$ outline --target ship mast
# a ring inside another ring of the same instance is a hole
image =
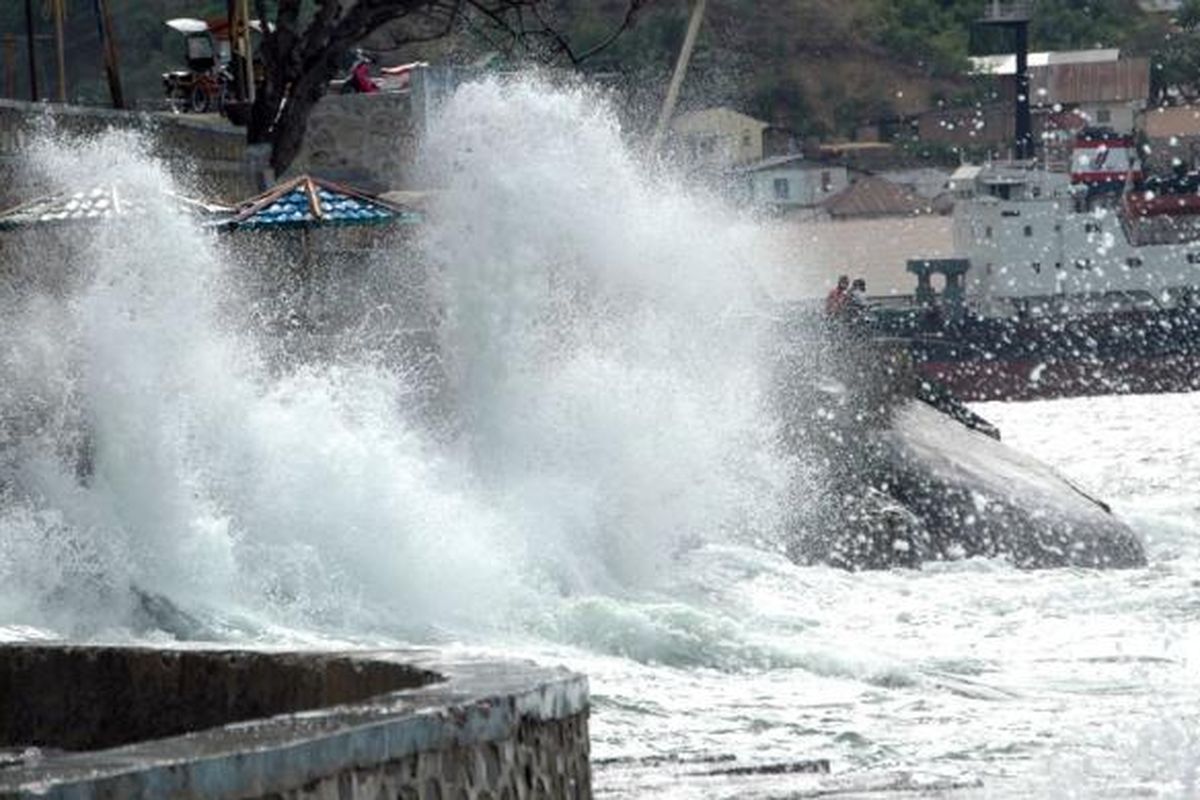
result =
[[[1030,78],[1028,66],[1028,30],[1032,9],[1030,0],[988,0],[979,24],[1013,31],[1014,36],[1015,66],[1015,156],[1018,161],[1032,159],[1035,155],[1032,131],[1030,104]]]

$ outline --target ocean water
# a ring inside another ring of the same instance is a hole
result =
[[[782,556],[786,516],[818,466],[779,449],[768,396],[774,320],[762,268],[805,271],[805,253],[782,251],[772,229],[680,184],[669,168],[631,149],[602,96],[534,78],[464,86],[442,111],[422,161],[428,185],[439,187],[414,252],[429,276],[449,408],[438,426],[416,411],[420,377],[363,349],[281,368],[244,312],[237,269],[214,237],[161,202],[144,215],[97,228],[80,242],[79,278],[55,295],[33,279],[0,286],[0,637],[173,644],[181,640],[306,648],[418,643],[572,666],[591,676],[596,790],[601,797],[768,797],[913,795],[983,797],[1196,797],[1200,747],[1200,458],[1192,426],[1200,395],[1107,398],[979,407],[1013,445],[1041,457],[1111,505],[1147,539],[1150,566],[1129,572],[1017,571],[1001,560],[977,560],[868,574],[794,565]],[[28,163],[60,187],[117,182],[131,195],[158,198],[179,187],[133,138],[112,133],[87,142],[42,142]],[[137,593],[167,597],[177,616],[146,615]],[[55,269],[41,253],[23,253],[27,270]],[[828,760],[829,775],[802,772],[815,759]]]

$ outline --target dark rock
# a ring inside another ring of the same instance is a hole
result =
[[[999,442],[999,432],[944,391],[917,378],[903,347],[834,331],[792,339],[793,347],[781,363],[776,397],[784,423],[784,441],[800,460],[788,554],[801,563],[826,563],[853,569],[912,567],[928,561],[983,556],[1004,556],[1020,567],[1134,567],[1146,564],[1142,541],[1105,504],[1089,496],[1046,465]]]

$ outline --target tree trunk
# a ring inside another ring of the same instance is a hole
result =
[[[318,64],[312,67],[295,82],[290,85],[290,90],[283,99],[282,109],[270,132],[269,140],[272,146],[271,165],[277,176],[282,175],[292,163],[300,151],[307,128],[308,118],[313,108],[325,94],[329,83],[337,74],[337,54],[330,53]]]

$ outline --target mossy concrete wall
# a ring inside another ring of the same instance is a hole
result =
[[[440,659],[435,652],[278,653],[39,645],[0,646],[0,797],[101,798],[420,798],[510,799],[591,797],[586,684],[582,676],[523,663]]]
[[[265,169],[265,153],[254,153],[246,145],[246,131],[216,116],[138,112],[0,99],[0,211],[47,192],[46,182],[25,164],[23,157],[40,132],[54,132],[68,136],[90,136],[111,128],[144,132],[152,153],[173,167],[187,190],[207,199],[237,202],[259,193],[271,180]],[[410,187],[420,130],[408,94],[327,95],[313,108],[301,151],[289,169],[288,176],[307,172],[379,192]]]
[[[240,200],[259,192],[259,173],[248,157],[244,131],[218,120],[179,115],[127,111],[0,99],[0,210],[44,194],[48,188],[44,179],[24,161],[24,157],[39,134],[44,132],[76,137],[92,136],[109,129],[142,131],[147,135],[151,153],[175,166],[189,189],[209,199]],[[80,176],[81,184],[86,185],[87,176]]]

